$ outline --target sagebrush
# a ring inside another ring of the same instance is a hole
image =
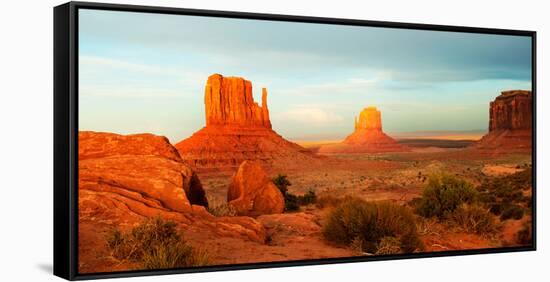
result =
[[[107,245],[111,252],[112,256],[120,260],[125,260],[139,264],[144,269],[165,269],[207,265],[209,260],[207,252],[203,250],[193,248],[187,244],[177,229],[177,224],[172,221],[167,221],[158,216],[154,218],[145,220],[127,232],[120,231],[119,229],[114,229],[107,233]]]
[[[408,208],[389,202],[368,202],[358,198],[350,197],[345,197],[329,214],[323,226],[323,235],[328,240],[340,244],[348,245],[367,253],[377,253],[378,251],[386,253],[395,253],[395,239],[399,242],[399,253],[408,253],[423,250],[424,246],[419,237],[416,227],[414,215]]]

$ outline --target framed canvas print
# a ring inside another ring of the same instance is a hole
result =
[[[92,3],[72,2],[54,8],[54,274],[67,279],[84,279],[366,261],[535,250],[535,170],[536,32],[525,31],[417,24]]]

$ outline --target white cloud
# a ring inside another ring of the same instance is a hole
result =
[[[342,117],[334,113],[325,110],[320,108],[309,106],[298,106],[294,108],[284,112],[282,112],[274,116],[274,119],[280,121],[289,122],[319,126],[325,126],[329,124],[337,123],[343,120]]]

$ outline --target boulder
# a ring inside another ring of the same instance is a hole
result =
[[[244,161],[239,167],[233,178],[228,190],[227,199],[228,203],[234,207],[239,215],[243,215],[256,216],[264,214],[275,214],[284,212],[285,203],[284,198],[280,190],[276,187],[258,162]]]
[[[126,203],[129,207],[134,207],[131,200],[145,202],[148,206],[164,210],[180,212],[190,211],[192,205],[208,206],[203,188],[196,174],[186,165],[182,161],[178,153],[165,137],[156,136],[151,134],[121,135],[108,133],[82,132],[79,135],[79,192],[83,190],[114,194],[129,199]]]

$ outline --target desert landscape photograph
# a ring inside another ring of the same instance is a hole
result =
[[[400,255],[533,246],[533,141],[532,38],[521,36],[229,18],[80,9],[78,19],[78,274],[117,272]]]

